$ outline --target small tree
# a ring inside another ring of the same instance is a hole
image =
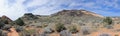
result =
[[[25,25],[25,24],[21,18],[19,18],[14,22],[18,25],[21,26]]]
[[[103,21],[103,22],[109,24],[107,25],[111,25],[113,21],[112,20],[110,17],[106,17]]]

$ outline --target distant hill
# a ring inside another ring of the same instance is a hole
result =
[[[22,17],[23,20],[31,20],[38,19],[38,16],[37,18],[38,15],[36,16],[31,13],[25,13]]]
[[[31,13],[26,13],[21,17],[19,18],[22,18],[26,24],[39,24],[37,23],[41,24],[45,24],[56,23],[71,24],[76,23],[76,24],[85,23],[85,24],[92,23],[100,23],[104,17],[105,16],[102,16],[98,14],[88,11],[84,10],[63,10],[61,11],[60,11],[51,15],[52,16],[45,16],[39,15],[35,15]]]
[[[66,16],[76,16],[80,17],[86,15],[92,16],[101,17],[101,18],[104,17],[100,15],[86,10],[62,10],[64,11],[60,11],[54,14],[51,15],[53,16],[57,16],[61,15]]]

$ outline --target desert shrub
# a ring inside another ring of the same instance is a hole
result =
[[[30,36],[35,34],[37,32],[33,29],[27,30],[24,29],[24,30],[20,32],[20,36]]]
[[[2,22],[0,22],[0,29],[4,27],[6,25]]]
[[[43,29],[44,28],[48,26],[48,24],[43,24],[41,25]]]
[[[73,25],[73,26],[70,27],[69,31],[72,33],[77,33],[78,32],[77,27]]]
[[[20,26],[26,25],[25,24],[21,18],[17,18],[19,19],[15,20],[15,23]]]
[[[45,27],[47,28],[44,28],[44,33],[51,33],[55,31],[49,27]]]
[[[36,26],[36,28],[42,28],[42,26]]]
[[[24,31],[23,26],[15,26],[16,31],[19,32],[23,31],[23,29]]]
[[[5,30],[9,31],[9,30],[11,27],[11,25],[6,25],[1,29]]]
[[[103,33],[103,34],[98,35],[100,36],[111,36],[109,34]]]
[[[65,26],[64,25],[64,24],[59,23],[54,26],[56,26],[56,30],[57,32],[61,32],[62,30],[66,30]]]
[[[111,25],[113,22],[111,18],[109,17],[107,17],[102,21],[108,25]]]
[[[31,30],[25,30],[26,33],[33,34],[36,32],[34,29],[29,29]]]
[[[60,32],[60,36],[72,36],[72,34],[66,30],[64,30]]]
[[[82,26],[81,31],[83,35],[87,35],[91,33],[91,31],[89,27],[83,27]]]

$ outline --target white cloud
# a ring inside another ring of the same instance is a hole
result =
[[[5,15],[12,19],[13,20],[15,20],[16,19],[22,15],[26,12],[23,7],[21,3],[22,0],[19,0],[19,2],[17,1],[18,2],[14,4],[10,7],[7,7],[10,5],[7,5],[7,1],[5,0],[0,0],[0,13],[1,15],[0,16]]]
[[[36,6],[42,5],[46,4],[49,0],[34,0],[28,4],[27,7]]]

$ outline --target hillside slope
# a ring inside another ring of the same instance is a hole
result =
[[[51,15],[52,16],[46,16],[38,15],[40,16],[36,15],[38,16],[31,14],[33,13],[26,13],[22,18],[25,22],[27,24],[38,25],[42,24],[46,24],[57,23],[70,24],[77,23],[75,24],[85,23],[83,24],[94,23],[100,23],[104,17],[100,15],[89,11],[83,10],[64,10],[60,11]],[[26,16],[26,14],[27,14],[27,15]],[[28,14],[29,14],[29,15],[28,16]],[[29,20],[26,20],[27,19]],[[32,19],[32,20],[31,21],[31,19]],[[39,23],[40,24],[38,24],[38,23]]]

